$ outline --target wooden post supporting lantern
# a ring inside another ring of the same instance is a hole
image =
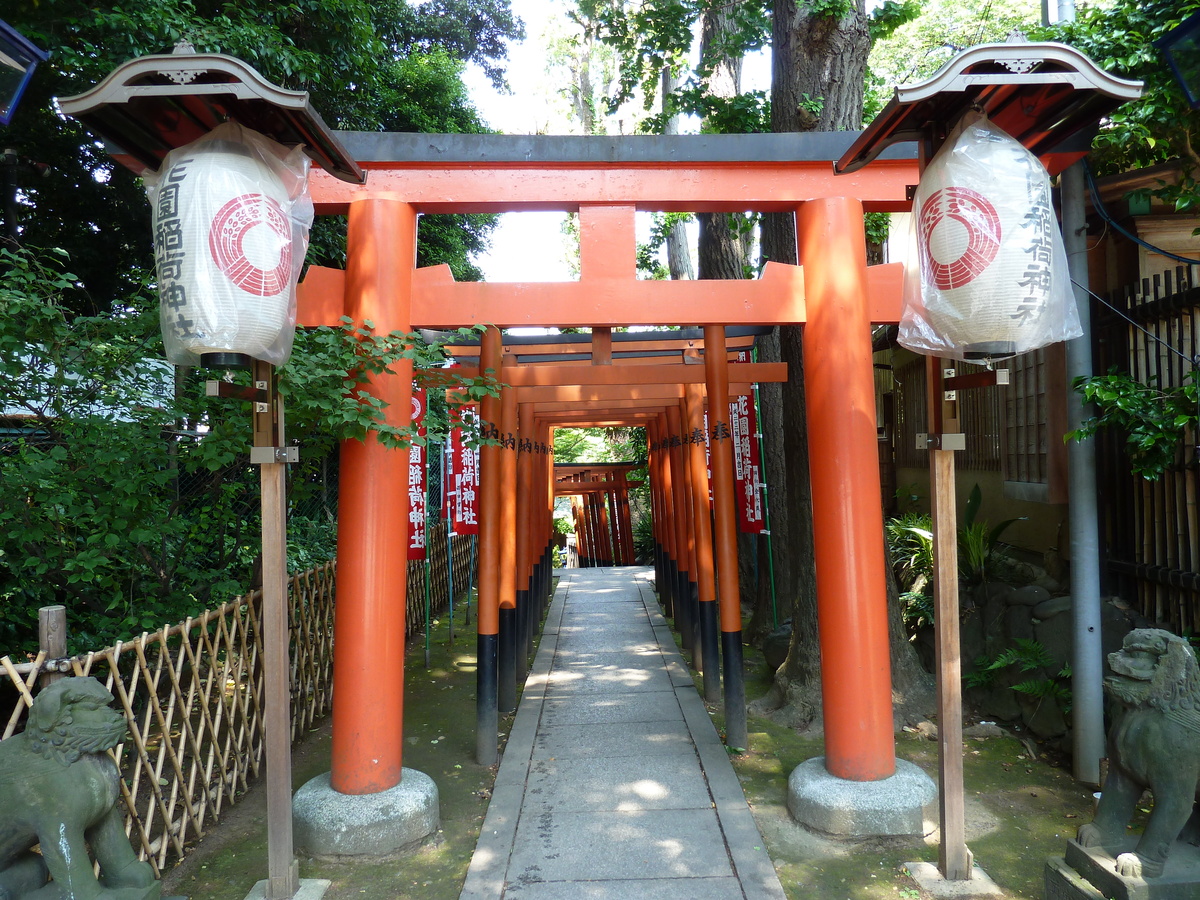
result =
[[[1057,44],[1017,43],[976,46],[960,53],[929,80],[902,88],[834,166],[839,173],[857,172],[894,142],[919,141],[922,168],[932,160],[954,125],[966,116],[982,114],[1035,156],[1054,175],[1086,154],[1091,134],[1100,118],[1140,94],[1141,84],[1110,77],[1075,49]],[[959,380],[934,348],[926,351],[928,434],[918,436],[921,449],[929,449],[930,487],[933,527],[935,615],[937,663],[941,841],[938,870],[947,881],[972,878],[973,858],[965,843],[965,810],[963,787],[961,680],[954,450],[965,449],[965,438],[959,431],[952,389],[1003,383],[994,372]],[[952,291],[980,276],[1002,249],[1000,216],[989,214],[990,203],[968,186],[953,187],[965,200],[953,207],[953,217],[969,239],[960,259],[939,259],[931,239],[939,215],[951,209],[944,204],[921,221],[926,249],[919,264],[936,270],[930,281]],[[1004,356],[1006,348],[995,343],[995,334],[972,335],[969,321],[951,323],[955,334],[937,338],[946,346],[962,345],[957,358]],[[1039,270],[1026,282],[1048,282],[1047,273]],[[1028,254],[1052,259],[1049,250]],[[1000,291],[1006,302],[1014,292]],[[970,313],[951,318],[971,319]]]

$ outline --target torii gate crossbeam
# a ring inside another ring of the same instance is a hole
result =
[[[886,778],[894,772],[881,510],[878,501],[870,324],[896,321],[899,310],[900,266],[866,267],[863,210],[905,208],[905,186],[917,181],[916,161],[893,161],[844,181],[829,175],[831,160],[760,159],[744,152],[722,161],[685,157],[631,162],[619,157],[566,162],[535,153],[507,159],[403,160],[359,155],[369,175],[366,185],[347,185],[315,172],[314,195],[319,212],[349,212],[351,227],[348,274],[312,269],[300,291],[300,325],[333,324],[345,313],[387,304],[390,327],[456,327],[469,324],[614,327],[629,324],[748,325],[805,324],[813,477],[828,489],[814,492],[828,772],[840,778],[866,782]],[[575,283],[457,284],[443,268],[412,268],[412,235],[420,212],[498,211],[566,208],[580,214],[581,276]],[[797,217],[801,266],[770,265],[758,281],[647,282],[636,279],[634,213],[641,209],[715,210],[724,209],[793,210]],[[397,586],[385,570],[388,540],[370,506],[397,506],[404,517],[403,455],[368,442],[362,472],[371,487],[361,493],[363,506],[341,517],[343,542],[357,546],[355,565],[379,570],[363,579],[366,595],[340,599],[339,658],[373,660],[373,671],[402,668],[396,648],[386,648],[377,628],[344,622],[376,622],[375,608],[394,605]],[[335,706],[334,786],[345,793],[368,793],[399,780],[401,744],[386,721],[395,714],[374,702],[343,700]],[[620,383],[594,369],[631,373],[657,366],[566,367],[550,384]],[[400,410],[408,407],[408,383],[396,384],[391,402]],[[571,413],[538,413],[542,425],[568,421]],[[611,419],[633,421],[659,414],[629,411]],[[487,421],[502,422],[500,404],[492,404]],[[704,366],[682,365],[699,383]],[[514,490],[511,468],[501,495]],[[499,462],[481,465],[485,481]],[[500,369],[500,349],[495,347],[492,368]],[[401,243],[406,253],[384,260]],[[695,496],[702,487],[690,483],[686,495]]]

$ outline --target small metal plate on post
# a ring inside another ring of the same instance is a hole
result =
[[[294,446],[286,447],[252,447],[250,453],[250,460],[251,464],[297,463],[299,459],[299,448]]]
[[[965,434],[957,432],[939,434],[917,433],[915,442],[916,450],[927,450],[936,449],[956,451],[966,449]]]

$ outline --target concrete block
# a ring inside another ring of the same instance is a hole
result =
[[[330,772],[320,775],[303,785],[293,796],[293,821],[295,846],[300,850],[314,856],[380,856],[414,849],[437,830],[440,816],[438,790],[432,779],[420,771],[403,767],[401,782],[390,789],[372,794],[350,795],[335,791],[330,785]]]
[[[947,881],[935,864],[927,862],[905,863],[906,869],[922,891],[937,900],[966,900],[973,898],[1003,897],[1002,891],[980,867],[973,865],[970,879],[965,880]]]
[[[870,836],[928,834],[936,828],[936,807],[937,789],[933,781],[917,766],[904,760],[896,760],[896,771],[890,778],[869,782],[854,782],[835,777],[825,769],[825,757],[816,757],[801,763],[790,775],[788,785],[788,808],[794,819],[804,825],[826,833],[847,836]]]
[[[331,881],[323,879],[301,879],[297,893],[293,896],[293,900],[322,900],[332,883]],[[246,896],[245,900],[265,900],[267,880],[263,880],[256,883]]]

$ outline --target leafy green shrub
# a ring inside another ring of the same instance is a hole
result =
[[[910,631],[934,622],[933,583],[934,561],[932,522],[931,515],[910,511],[885,523],[885,534],[890,560],[897,578],[905,623]],[[1019,519],[1009,519],[990,529],[986,522],[976,521],[982,501],[981,489],[977,483],[970,494],[964,510],[964,523],[958,530],[957,552],[960,581],[968,585],[982,584],[1007,562],[1008,556],[1000,539],[1004,531]]]
[[[1032,672],[1039,669],[1051,670],[1055,663],[1041,642],[1029,639],[1016,639],[1015,644],[993,658],[982,656],[974,660],[975,670],[964,676],[964,682],[971,687],[990,689],[1000,671],[1015,665],[1020,672]],[[1011,690],[1037,698],[1052,698],[1059,703],[1065,714],[1070,712],[1072,696],[1070,688],[1071,668],[1065,664],[1057,673],[1047,677],[1032,678],[1010,686]]]
[[[1126,451],[1133,471],[1147,480],[1155,480],[1167,469],[1176,464],[1185,434],[1189,429],[1194,434],[1198,426],[1197,411],[1200,388],[1195,382],[1171,388],[1159,388],[1153,375],[1143,384],[1129,375],[1111,370],[1107,375],[1076,378],[1072,386],[1087,402],[1096,404],[1100,412],[1082,423],[1079,429],[1067,433],[1066,439],[1080,440],[1095,435],[1101,428],[1114,428],[1124,435]]]
[[[633,540],[635,559],[653,561],[655,546],[653,523],[651,516],[647,513],[636,520],[633,529]]]
[[[0,251],[0,501],[0,655],[35,650],[38,607],[57,604],[67,606],[70,651],[92,649],[177,621],[251,588],[260,552],[258,469],[249,463],[250,417],[244,406],[206,397],[202,384],[209,371],[177,369],[163,361],[156,302],[148,289],[126,299],[115,313],[96,317],[73,317],[60,301],[77,281],[65,268],[65,254]],[[382,426],[383,404],[367,399],[359,383],[401,359],[412,359],[421,374],[442,362],[439,346],[416,345],[413,334],[373,335],[367,326],[345,325],[305,331],[282,375],[292,435],[303,435],[301,461],[290,473],[292,500],[323,490],[317,471],[339,440],[360,438],[371,428],[390,446],[405,446],[413,438],[408,426]],[[293,571],[325,561],[335,553],[336,529],[327,511],[292,516],[288,550]],[[494,380],[484,377],[462,382],[468,400],[495,390]]]

